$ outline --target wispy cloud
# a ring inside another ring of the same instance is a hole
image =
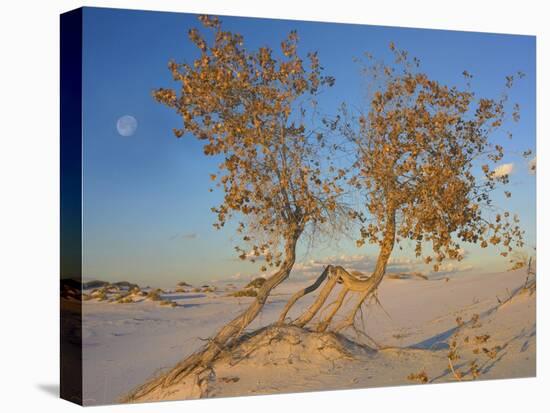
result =
[[[277,270],[275,269],[273,270],[256,274],[245,274],[241,272],[238,272],[232,275],[227,278],[227,281],[250,281],[256,278],[267,278],[274,274]]]
[[[511,175],[514,169],[514,163],[505,163],[507,164],[502,164],[498,166],[494,169],[494,176],[498,178],[507,175]]]
[[[339,265],[351,271],[355,271],[364,272],[369,271],[372,266],[371,260],[369,256],[362,254],[357,255],[347,255],[333,256],[320,259],[313,259],[295,264],[293,271],[307,278],[314,277],[320,275],[327,265]]]
[[[475,269],[471,264],[452,262],[442,263],[438,272],[431,272],[432,275],[448,275],[460,272],[464,272],[469,271]]]
[[[175,234],[170,237],[170,240],[176,240],[180,239],[189,240],[193,240],[199,238],[199,237],[198,233],[194,232],[190,232],[192,233],[179,233]]]
[[[229,277],[229,280],[238,281],[243,279],[244,278],[245,278],[244,274],[240,273],[242,272],[238,272]],[[246,278],[248,278],[247,276]]]
[[[358,272],[368,275],[373,271],[376,261],[376,256],[364,254],[348,255],[340,255],[302,261],[295,264],[292,271],[292,278],[309,280],[318,277],[328,265],[341,266],[350,272]],[[426,275],[439,276],[443,276],[472,270],[474,267],[468,263],[451,261],[442,263],[438,272],[433,272],[433,266],[427,265],[422,261],[412,257],[396,256],[398,257],[391,257],[387,266],[387,273],[418,273]],[[237,272],[227,278],[226,281],[248,281],[257,277],[262,277],[267,278],[277,271],[277,269],[272,269],[266,272],[247,273]],[[464,251],[463,256],[468,255]]]
[[[265,261],[265,256],[260,253],[260,255],[256,256],[254,250],[251,250],[245,254],[247,260],[253,259],[254,261],[259,262]],[[236,255],[231,258],[230,259],[234,261],[242,261],[242,259],[238,256]]]
[[[330,264],[342,266],[349,271],[357,271],[365,274],[369,274],[373,271],[376,261],[376,257],[363,254],[357,255],[347,255],[333,256],[320,259],[310,260],[295,264],[293,271],[296,275],[306,278],[312,278],[320,275],[326,266]],[[434,274],[442,275],[472,270],[472,266],[463,262],[458,262],[450,261],[443,264],[437,273],[433,273],[432,266],[427,265],[420,260],[411,257],[395,256],[388,261],[387,268],[387,273],[411,273],[416,272],[424,274]],[[464,257],[467,252],[463,252]]]

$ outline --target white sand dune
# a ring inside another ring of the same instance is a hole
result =
[[[456,374],[464,373],[462,380],[472,380],[470,370],[473,361],[479,379],[535,376],[536,347],[535,294],[523,293],[500,305],[525,283],[524,271],[493,274],[455,276],[448,281],[442,280],[402,279],[384,280],[378,296],[383,307],[372,305],[364,316],[365,331],[381,348],[375,351],[373,342],[351,333],[344,337],[327,334],[310,333],[294,328],[266,328],[244,339],[232,354],[228,354],[215,363],[212,371],[202,377],[200,383],[189,380],[149,395],[146,400],[195,398],[398,385],[415,383],[407,378],[412,373],[425,372],[428,382],[441,382],[458,380],[449,367],[448,355],[454,340],[459,358],[452,362]],[[162,296],[177,303],[177,308],[163,308],[151,302],[112,305],[102,302],[85,302],[83,318],[84,370],[84,392],[86,404],[102,404],[115,402],[122,396],[154,375],[160,374],[197,349],[221,326],[242,311],[252,298],[227,297],[221,293],[214,294],[175,293]],[[250,327],[250,332],[276,320],[284,304],[299,283],[289,281],[277,289],[260,316]],[[290,316],[296,315],[314,298],[314,294],[301,300]],[[467,323],[458,329],[457,317]]]

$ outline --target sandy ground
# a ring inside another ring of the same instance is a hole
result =
[[[477,379],[491,379],[534,376],[536,361],[536,294],[522,293],[501,305],[525,283],[525,271],[474,275],[458,275],[449,279],[430,280],[412,279],[383,281],[379,293],[380,306],[372,304],[364,317],[365,332],[379,345],[378,351],[370,350],[375,344],[349,331],[345,338],[326,334],[309,334],[297,329],[267,329],[245,341],[237,353],[220,359],[198,389],[196,383],[183,383],[153,395],[148,399],[172,399],[244,395],[412,384],[421,381],[408,379],[409,374],[424,372],[428,383],[473,379],[472,370]],[[90,405],[114,403],[132,389],[169,368],[201,346],[218,328],[244,310],[252,298],[227,297],[225,292],[209,293],[167,293],[161,297],[177,302],[177,307],[164,307],[155,302],[147,301],[125,304],[85,301],[83,307],[83,339],[84,403]],[[290,295],[306,283],[288,281],[279,287],[249,331],[274,322]],[[290,316],[296,315],[316,297],[312,294],[297,303]],[[450,369],[448,355],[453,348],[457,356]],[[458,316],[465,323],[461,328],[457,322]]]

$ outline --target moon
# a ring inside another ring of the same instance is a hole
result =
[[[136,132],[138,124],[136,118],[130,115],[124,115],[118,119],[116,125],[118,133],[122,136],[127,137],[132,136]]]

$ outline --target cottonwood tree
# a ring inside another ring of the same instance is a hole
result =
[[[218,169],[210,177],[223,192],[223,202],[211,210],[217,215],[216,227],[221,228],[233,217],[238,220],[238,231],[245,246],[235,246],[240,259],[254,261],[261,259],[266,264],[262,270],[272,270],[251,305],[241,314],[223,327],[204,348],[181,363],[169,373],[163,383],[170,383],[189,373],[208,366],[232,340],[236,339],[260,312],[272,290],[289,276],[296,259],[296,245],[304,232],[336,221],[336,216],[343,210],[338,201],[344,172],[322,161],[328,146],[324,135],[309,125],[310,115],[316,108],[315,96],[324,88],[334,85],[334,78],[324,75],[316,52],[309,53],[305,63],[298,53],[298,35],[294,30],[281,42],[279,52],[265,46],[251,51],[243,47],[244,39],[240,34],[224,31],[218,17],[201,16],[200,20],[207,33],[195,29],[189,30],[189,38],[198,49],[199,56],[193,63],[168,63],[174,79],[179,85],[178,89],[159,89],[154,92],[154,99],[175,110],[183,121],[182,127],[173,130],[177,137],[192,136],[204,142],[204,154],[220,160]],[[162,384],[158,379],[135,392],[134,397]]]
[[[354,327],[356,316],[364,302],[375,293],[386,272],[387,264],[396,245],[404,241],[413,242],[415,256],[438,271],[444,260],[461,260],[463,256],[462,243],[478,244],[482,249],[492,245],[500,248],[500,254],[505,257],[516,248],[523,247],[523,233],[517,216],[494,205],[496,190],[502,190],[504,199],[511,197],[511,191],[503,189],[509,182],[509,175],[495,167],[504,157],[503,140],[512,136],[501,129],[510,120],[519,121],[519,107],[509,103],[508,92],[517,78],[523,77],[522,72],[505,78],[504,90],[498,98],[477,97],[471,88],[472,75],[464,71],[464,88],[443,84],[421,72],[419,59],[410,59],[405,51],[397,50],[392,43],[390,48],[395,58],[394,64],[388,66],[368,55],[364,70],[369,91],[366,108],[355,114],[344,104],[338,117],[325,121],[330,128],[341,133],[349,143],[354,159],[348,184],[362,195],[364,208],[358,208],[354,216],[361,222],[358,248],[368,243],[378,246],[379,252],[372,274],[367,278],[358,278],[341,267],[328,266],[334,277],[327,280],[315,301],[293,324],[304,328],[318,314],[330,309],[317,325],[317,331],[327,330],[349,294],[354,293],[355,301],[341,321],[331,329],[339,331],[349,327]],[[315,283],[295,294],[284,309],[280,319],[282,323],[296,301],[318,288],[325,280],[324,273]],[[343,284],[335,301],[325,307],[327,299],[338,283]]]
[[[492,245],[498,247],[502,256],[506,257],[515,247],[523,247],[523,233],[517,216],[496,206],[494,202],[498,189],[506,200],[512,193],[505,188],[509,181],[509,174],[500,172],[496,166],[505,156],[503,142],[512,136],[503,129],[509,121],[519,121],[519,105],[509,103],[509,90],[517,78],[524,77],[521,72],[505,78],[503,92],[496,98],[478,97],[471,88],[472,75],[463,71],[464,87],[446,85],[421,72],[419,59],[410,59],[406,51],[398,50],[393,43],[389,46],[396,60],[391,66],[375,60],[368,55],[364,72],[371,88],[368,109],[350,121],[341,122],[339,128],[356,150],[355,173],[349,183],[357,188],[364,196],[365,211],[360,216],[363,222],[358,246],[368,243],[379,246],[379,253],[373,273],[342,326],[351,324],[360,306],[376,289],[385,274],[387,264],[395,245],[405,240],[412,242],[416,258],[421,258],[437,272],[444,260],[462,260],[463,254],[462,243],[478,244],[482,249]],[[343,113],[350,114],[344,106]]]

